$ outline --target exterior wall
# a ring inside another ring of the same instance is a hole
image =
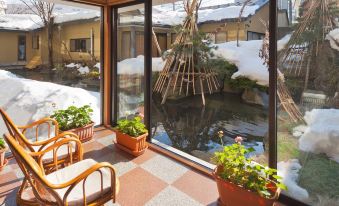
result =
[[[264,34],[266,29],[262,22],[262,21],[267,22],[269,21],[269,6],[270,5],[266,4],[254,15],[251,17],[249,19],[246,23],[248,25],[247,30],[248,32],[252,32]]]
[[[215,43],[221,43],[229,41],[234,41],[236,40],[237,30],[237,22],[228,22],[223,24],[219,22],[215,22],[217,23],[204,23],[199,25],[199,30],[205,33],[208,33],[212,39],[215,39]],[[239,40],[246,40],[247,36],[245,30],[245,25],[242,21],[240,25]]]
[[[288,27],[289,26],[289,22],[288,17],[286,11],[282,11],[280,12],[279,10],[278,15],[278,19],[276,20],[278,20],[277,24],[278,22],[278,27],[280,28],[284,27]]]
[[[25,65],[34,55],[39,54],[40,50],[41,49],[33,49],[33,44],[32,40],[33,32],[15,31],[0,31],[0,65]],[[19,36],[25,36],[26,38],[26,60],[24,61],[19,61],[18,58],[18,40]]]
[[[75,39],[86,38],[91,39],[91,33],[93,37],[93,49],[92,53],[97,60],[101,59],[100,58],[100,20],[94,20],[89,22],[75,22],[58,25],[56,26],[54,36],[55,40],[54,44],[58,45],[56,46],[56,54],[58,61],[67,60],[81,61],[84,60],[86,61],[91,60],[92,54],[85,52],[70,52],[70,43],[71,39]]]

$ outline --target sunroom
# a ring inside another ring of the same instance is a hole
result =
[[[0,144],[0,205],[165,205],[232,205],[236,206],[259,205],[339,205],[339,122],[338,85],[339,17],[337,0],[84,0],[77,1],[44,0],[0,0],[0,131],[1,135]]]

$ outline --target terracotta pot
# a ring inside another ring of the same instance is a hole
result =
[[[274,194],[275,195],[271,198],[265,198],[254,192],[248,190],[242,187],[232,183],[223,179],[218,175],[218,171],[220,171],[220,167],[218,167],[214,170],[213,175],[217,184],[217,186],[219,194],[219,201],[220,205],[227,206],[273,206],[279,196],[280,190],[279,191],[273,183],[272,185],[272,194]]]
[[[115,130],[116,134],[116,139],[117,143],[127,148],[133,152],[139,152],[143,150],[147,147],[146,138],[148,135],[148,133],[146,133],[137,137],[132,137],[119,131]]]
[[[0,172],[4,167],[5,166],[6,166],[8,162],[8,161],[5,157],[5,153],[7,150],[7,148],[3,148],[5,149],[0,149]]]
[[[67,132],[72,132],[79,136],[79,140],[82,142],[85,142],[91,140],[94,134],[94,122],[91,122],[91,123],[85,126],[79,128],[75,128],[70,130],[67,130]]]

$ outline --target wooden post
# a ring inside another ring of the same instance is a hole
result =
[[[110,77],[112,76],[111,70],[112,66],[111,62],[112,52],[111,44],[112,36],[112,10],[111,6],[104,6],[103,9],[104,20],[103,24],[104,36],[103,42],[104,40],[104,46],[103,50],[104,54],[103,70],[104,76],[104,89],[103,87],[104,92],[104,96],[103,100],[104,102],[102,115],[103,113],[103,124],[106,126],[110,126],[111,124],[112,111],[111,104],[111,94],[112,82]]]

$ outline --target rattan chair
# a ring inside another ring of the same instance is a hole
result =
[[[28,197],[34,194],[34,196],[40,205],[56,205],[60,206],[87,205],[102,205],[111,200],[115,202],[117,193],[119,189],[119,184],[115,170],[111,164],[105,162],[99,163],[91,159],[82,160],[74,164],[53,172],[47,175],[44,173],[42,159],[48,150],[52,150],[68,142],[62,140],[53,145],[49,146],[45,151],[37,152],[29,152],[22,147],[11,135],[4,135],[4,138],[12,152],[18,164],[25,176],[31,186],[31,191],[25,190],[23,196]],[[32,156],[38,156],[38,162],[35,161]]]
[[[53,119],[49,118],[44,118],[25,126],[16,126],[8,115],[4,110],[0,108],[0,113],[10,134],[16,139],[19,144],[27,150],[31,152],[37,152],[42,151],[49,146],[54,144],[59,141],[71,138],[69,141],[71,143],[68,145],[64,145],[57,150],[53,150],[48,153],[44,156],[43,163],[43,167],[46,173],[52,172],[69,164],[82,160],[83,156],[83,150],[81,142],[74,139],[79,139],[77,135],[73,133],[69,132],[64,132],[59,135],[59,130],[57,121]],[[42,138],[39,133],[39,130],[42,125],[47,125],[47,135],[43,136],[43,140],[38,138]],[[26,138],[26,131],[30,129],[31,130],[35,130],[35,137],[30,139]],[[52,137],[52,131],[51,127],[54,127],[54,134]],[[30,141],[33,139],[35,141]]]

